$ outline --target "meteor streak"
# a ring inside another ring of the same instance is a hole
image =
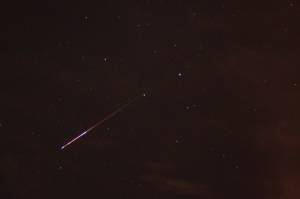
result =
[[[140,98],[141,96],[138,95],[138,96],[128,102],[114,111],[109,114],[101,120],[99,121],[95,124],[77,136],[73,138],[61,147],[61,150],[65,149],[65,148],[79,139],[97,127],[102,124],[107,120],[108,120],[114,116],[118,113],[120,112],[128,106]],[[144,94],[143,95],[144,97]]]

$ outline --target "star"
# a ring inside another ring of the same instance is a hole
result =
[[[183,73],[180,72],[177,74],[178,78],[182,78],[183,77]]]

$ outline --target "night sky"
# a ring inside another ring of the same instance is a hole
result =
[[[196,0],[84,1],[11,1],[1,6],[0,103],[0,199],[54,199],[58,198],[151,199],[296,199],[300,198],[300,114],[300,38],[300,4],[294,0],[252,1]],[[140,96],[136,101],[76,142],[61,151],[61,146],[136,96]]]

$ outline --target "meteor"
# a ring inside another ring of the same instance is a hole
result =
[[[65,144],[60,148],[61,150],[65,149],[65,148],[78,140],[88,133],[114,116],[120,112],[134,102],[138,100],[141,96],[139,95],[132,99],[114,111],[109,114],[92,126],[86,130],[81,133],[77,136],[73,138]],[[143,93],[142,96],[145,96],[145,93]]]

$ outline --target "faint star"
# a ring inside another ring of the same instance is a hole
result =
[[[178,78],[182,78],[183,75],[184,74],[180,72],[177,74]]]
[[[108,60],[108,58],[105,57],[104,60],[106,63]]]

